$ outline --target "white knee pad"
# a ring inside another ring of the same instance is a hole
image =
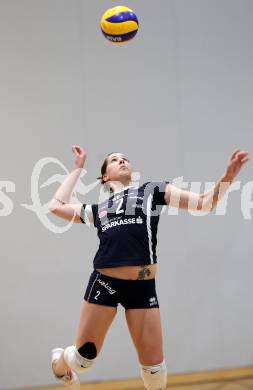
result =
[[[167,380],[167,371],[165,362],[164,360],[161,364],[150,366],[141,365],[141,376],[143,380],[145,386],[147,390],[162,390],[166,388]]]
[[[94,359],[88,359],[81,356],[76,347],[77,346],[68,346],[64,351],[64,359],[66,363],[72,370],[76,372],[81,373],[86,371],[92,367],[94,363]]]

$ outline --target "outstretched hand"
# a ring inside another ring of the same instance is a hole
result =
[[[73,152],[75,156],[74,161],[74,168],[83,168],[86,159],[86,155],[87,156],[85,151],[82,147],[78,146],[72,146],[72,152]]]
[[[241,151],[240,149],[236,149],[233,153],[231,157],[229,158],[227,167],[226,172],[226,174],[225,174],[228,179],[232,181],[237,175],[239,172],[241,168],[249,159],[249,153],[245,151]]]

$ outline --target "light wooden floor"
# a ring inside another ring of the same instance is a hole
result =
[[[169,375],[167,389],[170,390],[253,390],[253,366],[251,367],[244,367],[233,369],[202,372],[176,375]],[[141,379],[135,379],[131,380],[119,381],[88,383],[81,385],[80,390],[143,390],[144,388]],[[56,387],[45,387],[25,389],[23,390],[66,390],[66,387],[54,386]]]
[[[168,385],[167,388],[169,390],[246,390],[253,389],[253,379],[246,380],[224,381],[208,383],[189,384],[172,386]],[[97,385],[85,385],[85,387],[82,385],[80,390],[93,390],[97,389],[106,390],[128,390],[132,389],[137,390],[143,390],[144,388],[140,382],[140,386],[136,387],[126,387],[126,385],[123,387],[116,387],[112,384],[113,385],[106,384],[103,388],[103,386],[98,387]]]

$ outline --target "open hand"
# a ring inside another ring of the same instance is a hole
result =
[[[82,147],[78,146],[72,146],[72,150],[75,156],[74,161],[74,168],[83,168],[86,159],[86,155],[87,156],[85,151]]]
[[[244,165],[249,159],[249,153],[245,151],[241,151],[240,149],[236,149],[233,153],[231,157],[229,159],[226,172],[226,177],[230,180],[232,181],[237,175],[239,172],[243,164]]]

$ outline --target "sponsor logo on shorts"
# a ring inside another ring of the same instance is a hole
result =
[[[149,303],[151,307],[152,306],[157,305],[157,301],[156,297],[152,297],[149,299]]]
[[[101,285],[108,290],[108,292],[112,295],[117,291],[113,289],[112,288],[109,284],[104,281],[103,282],[100,278],[96,281],[98,281],[100,285]]]

